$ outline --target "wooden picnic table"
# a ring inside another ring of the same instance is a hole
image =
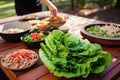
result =
[[[61,77],[54,76],[53,74],[49,72],[49,71],[45,66],[40,60],[39,58],[38,62],[35,65],[25,70],[19,71],[14,71],[4,68],[0,63],[0,67],[8,77],[11,80],[115,80],[115,78],[119,76],[120,70],[120,46],[113,46],[101,45],[103,50],[111,53],[112,57],[112,61],[111,63],[102,73],[98,74],[91,74],[87,77],[89,78],[76,78],[68,79]],[[77,34],[80,35],[80,30],[81,26],[88,24],[102,22],[100,21],[99,21],[92,19],[81,17],[77,16],[64,13],[59,13],[59,15],[64,15],[69,17],[69,19],[66,23],[65,25],[69,26],[70,29],[69,32],[72,32]],[[16,43],[7,42],[5,41],[0,37],[0,55],[2,55],[12,50],[27,48],[27,49],[29,48],[25,46],[22,42]],[[2,26],[6,23],[14,21],[23,21],[24,16],[16,16],[14,17],[7,18],[5,19],[1,19],[0,22],[0,26]],[[45,12],[33,13],[40,16],[38,17],[43,17],[48,16],[50,15],[49,11],[43,11]],[[38,49],[31,49],[33,50],[37,52],[38,52]]]

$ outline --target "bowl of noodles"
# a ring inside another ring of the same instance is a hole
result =
[[[94,42],[106,45],[120,45],[120,25],[119,24],[111,23],[98,23],[94,24],[90,24],[85,26],[82,26],[82,28],[80,32],[83,37],[84,38],[90,40],[92,42]]]
[[[20,40],[21,42],[20,37],[26,33],[28,33],[30,31],[31,27],[31,25],[27,22],[21,22],[18,21],[14,22],[6,23],[0,30],[0,35],[5,41],[10,42],[20,42]]]

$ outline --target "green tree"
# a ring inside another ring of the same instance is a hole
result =
[[[90,3],[91,4],[100,6],[104,7],[105,6],[113,6],[116,0],[79,0],[75,0],[76,2],[76,6],[81,7],[79,8],[83,8],[85,5]],[[120,0],[117,0],[118,1],[120,2]]]

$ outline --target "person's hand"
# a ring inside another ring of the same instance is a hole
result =
[[[57,8],[53,5],[52,5],[48,6],[48,7],[51,12],[51,16],[57,16],[58,10],[57,12]]]
[[[51,16],[57,16],[58,11],[57,10],[56,6],[49,0],[39,0],[42,2],[46,5],[47,5],[47,6],[51,12]]]

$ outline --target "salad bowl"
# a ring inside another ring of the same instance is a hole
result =
[[[92,42],[98,43],[106,45],[120,45],[120,36],[119,35],[120,31],[119,28],[120,30],[120,25],[119,24],[109,23],[97,23],[95,24],[91,24],[83,26],[82,27],[81,31],[80,32],[83,37],[84,38],[90,40]],[[106,28],[104,27],[108,27],[106,29],[110,32],[108,33],[113,33],[115,30],[118,30],[116,35],[108,34],[107,35],[107,31],[102,30]],[[99,27],[101,28],[98,28]],[[112,31],[113,29],[113,32]]]
[[[45,37],[50,33],[47,31],[31,31],[31,32],[24,34],[26,35],[21,36],[20,40],[21,38],[21,40],[27,47],[32,48],[39,48],[40,47],[40,43],[43,42],[44,42]]]

